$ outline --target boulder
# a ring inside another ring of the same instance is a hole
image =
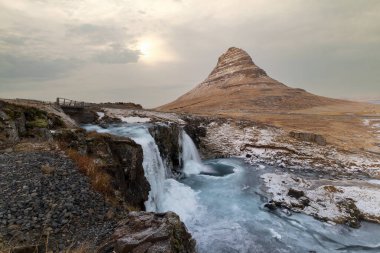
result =
[[[315,143],[319,145],[325,145],[327,144],[326,140],[322,135],[313,133],[301,132],[292,131],[288,134],[292,137],[299,140],[304,141],[311,142]]]
[[[141,253],[145,252],[150,253],[195,253],[195,241],[188,232],[185,226],[180,220],[178,216],[172,212],[162,213],[132,212],[128,214],[127,218],[119,223],[117,228],[112,236],[98,251],[100,253],[112,252],[119,253]]]
[[[294,189],[292,188],[290,188],[287,195],[294,198],[299,199],[305,195],[303,191]]]

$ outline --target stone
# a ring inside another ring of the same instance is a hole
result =
[[[292,137],[299,140],[303,141],[312,142],[323,146],[327,144],[327,142],[325,138],[321,135],[319,134],[303,132],[292,131],[288,134]]]
[[[272,200],[268,202],[269,203],[264,204],[264,207],[268,208],[269,210],[273,210],[272,211],[277,209],[277,205]]]
[[[310,202],[310,199],[304,196],[301,196],[299,199],[300,203],[302,203],[302,205],[307,206],[309,206]]]
[[[16,247],[11,250],[10,249],[10,253],[34,253],[43,252],[43,246],[41,245],[27,245],[29,246],[24,246]]]
[[[292,188],[291,187],[288,191],[287,195],[294,198],[298,199],[305,195],[303,191],[294,189]]]
[[[142,252],[189,253],[195,253],[195,241],[187,231],[185,226],[176,214],[172,212],[162,213],[132,212],[128,214],[127,219],[120,222],[111,239],[104,244],[98,252],[101,253],[110,252],[114,251],[115,253]]]

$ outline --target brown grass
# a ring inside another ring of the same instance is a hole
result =
[[[343,191],[339,189],[334,186],[330,185],[326,186],[323,187],[326,192],[333,193],[339,192],[342,193]]]
[[[112,195],[112,191],[110,186],[111,184],[111,176],[109,175],[98,166],[93,158],[89,156],[80,154],[77,150],[69,149],[65,152],[76,164],[81,172],[90,178],[91,184],[95,190],[108,196]]]
[[[73,249],[68,249],[63,252],[65,253],[86,253],[93,252],[93,251],[89,245],[90,244],[85,243],[81,245],[77,248]]]

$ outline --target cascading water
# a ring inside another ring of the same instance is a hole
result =
[[[152,212],[163,210],[162,204],[164,200],[164,196],[165,174],[166,168],[165,168],[157,146],[155,141],[146,128],[139,128],[134,130],[136,134],[132,138],[136,143],[140,144],[143,150],[143,163],[144,173],[150,185],[151,189],[149,193],[148,199],[145,203],[146,210],[149,211],[154,211]]]
[[[181,135],[182,153],[182,157],[183,167],[182,169],[186,176],[188,176],[194,174],[206,173],[210,173],[214,172],[211,168],[203,164],[197,149],[193,141],[189,135],[183,130],[182,129]]]

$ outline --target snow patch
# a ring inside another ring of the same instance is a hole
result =
[[[376,219],[380,221],[380,187],[372,187],[354,182],[345,181],[344,184],[352,184],[343,186],[335,185],[336,182],[328,181],[321,185],[321,180],[309,180],[290,174],[282,174],[266,173],[261,176],[267,188],[267,192],[271,194],[273,201],[284,203],[289,207],[293,207],[300,204],[299,200],[288,195],[289,189],[292,188],[296,190],[303,191],[305,195],[311,202],[303,208],[294,208],[298,211],[311,215],[337,222],[351,216],[339,207],[339,202],[343,201],[346,199],[352,199],[359,210],[367,219]],[[377,183],[380,183],[380,180],[373,180]]]
[[[120,117],[120,118],[122,122],[131,123],[143,123],[150,122],[151,120],[150,118],[146,118],[140,117],[128,116],[130,117]]]
[[[96,112],[97,116],[98,114],[99,120],[103,118],[105,115],[105,113],[103,112]]]

